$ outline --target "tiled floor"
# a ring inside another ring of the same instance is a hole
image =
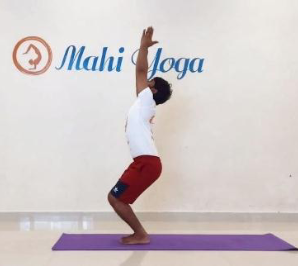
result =
[[[35,213],[9,214],[1,213],[0,218],[0,266],[94,266],[102,266],[118,265],[127,266],[144,265],[157,266],[161,265],[182,266],[200,265],[205,266],[241,266],[255,265],[262,266],[298,266],[298,251],[277,252],[233,251],[102,251],[52,251],[51,248],[63,232],[70,233],[121,233],[125,234],[131,232],[127,225],[120,221],[116,215],[107,213]],[[243,233],[254,234],[272,233],[290,243],[298,248],[298,214],[188,214],[152,214],[140,213],[139,216],[149,233],[194,233],[211,234],[228,233],[239,234]]]

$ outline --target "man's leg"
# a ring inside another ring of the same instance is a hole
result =
[[[127,244],[141,244],[148,243],[150,242],[149,237],[147,233],[136,216],[132,209],[130,205],[122,202],[116,198],[110,193],[108,195],[108,200],[110,204],[118,215],[131,227],[134,232],[134,234],[127,237],[122,238],[122,243]]]

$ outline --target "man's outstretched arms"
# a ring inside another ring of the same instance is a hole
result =
[[[137,59],[136,66],[136,91],[137,95],[148,86],[147,78],[148,66],[148,62],[147,58],[148,54],[148,48],[153,45],[159,42],[155,41],[152,41],[153,32],[153,28],[148,26],[147,30],[143,30],[140,47]]]

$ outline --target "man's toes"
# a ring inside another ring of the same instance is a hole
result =
[[[132,236],[123,237],[120,242],[123,244],[146,244],[150,243],[150,240],[148,236],[144,236],[130,235]]]
[[[134,234],[124,237],[121,238],[120,242],[123,243],[127,242],[128,239],[135,235],[136,234]]]

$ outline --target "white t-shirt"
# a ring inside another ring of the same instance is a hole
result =
[[[152,121],[155,115],[156,109],[156,104],[153,98],[153,94],[149,87],[148,87],[139,93],[137,99],[134,103],[129,110],[126,121],[125,129],[127,141],[129,145],[130,151],[132,158],[142,155],[152,155],[159,156],[156,148],[154,142],[152,127],[153,122]]]

